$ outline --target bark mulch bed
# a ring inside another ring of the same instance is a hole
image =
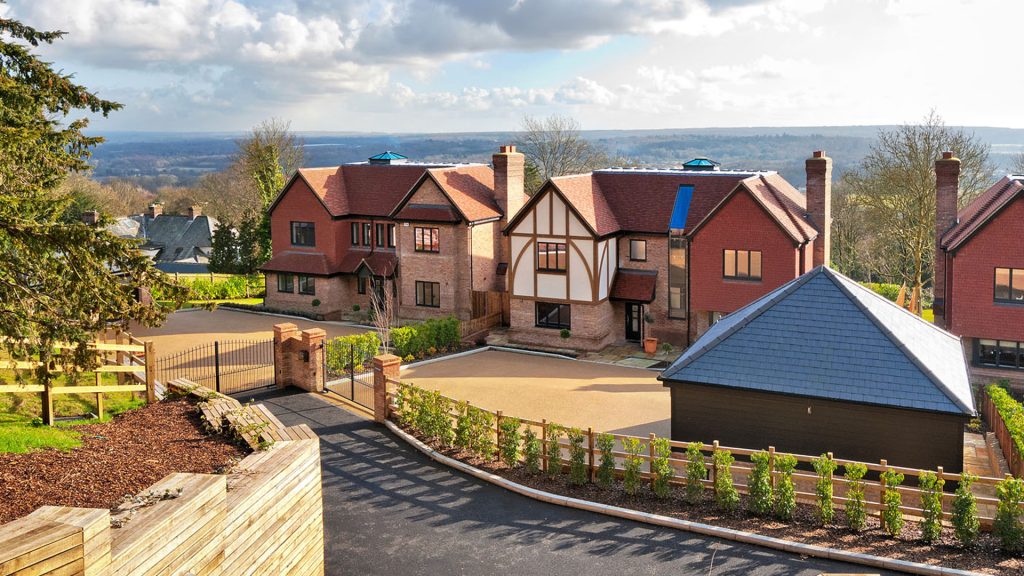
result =
[[[647,485],[635,496],[627,495],[618,482],[607,490],[593,484],[575,486],[570,484],[567,475],[550,478],[543,474],[531,475],[521,467],[510,469],[500,462],[486,461],[463,450],[440,447],[436,442],[420,439],[442,454],[523,485],[552,493],[605,504],[798,542],[847,551],[991,574],[1024,574],[1024,559],[1007,555],[1000,550],[998,540],[989,533],[982,533],[976,546],[968,551],[957,545],[950,528],[944,528],[941,540],[930,546],[919,541],[920,532],[916,523],[907,521],[899,538],[891,538],[881,530],[877,515],[868,519],[866,530],[855,534],[844,528],[845,518],[842,510],[836,510],[836,526],[822,527],[816,519],[814,506],[799,503],[791,523],[756,517],[746,513],[746,496],[741,494],[740,511],[725,514],[716,507],[708,491],[704,503],[691,505],[684,501],[682,488],[674,485],[672,495],[666,499],[658,499]],[[415,435],[412,430],[403,427],[406,432]]]
[[[193,399],[182,398],[157,403],[123,413],[107,423],[75,426],[75,430],[81,434],[82,446],[66,452],[50,449],[21,454],[0,453],[0,523],[5,523],[25,515],[42,505],[54,505],[93,508],[113,508],[127,495],[136,495],[171,472],[204,473],[222,473],[247,454],[228,437],[207,434]]]

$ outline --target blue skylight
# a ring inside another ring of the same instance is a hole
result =
[[[693,185],[680,185],[678,189],[674,204],[670,225],[670,229],[682,229],[686,228],[686,223],[689,210],[693,195]]]

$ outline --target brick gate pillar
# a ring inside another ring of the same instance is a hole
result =
[[[324,392],[324,361],[326,332],[319,328],[303,330],[298,346],[297,363],[298,367],[294,378],[293,385],[309,392]]]
[[[384,354],[373,357],[374,395],[374,421],[382,424],[388,418],[387,393],[387,380],[399,380],[401,360],[398,356],[390,354]]]
[[[283,388],[292,384],[293,374],[291,365],[293,342],[298,339],[299,331],[297,325],[290,323],[275,324],[273,328],[274,340],[274,354],[275,382],[278,388]]]

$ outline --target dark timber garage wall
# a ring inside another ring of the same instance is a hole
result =
[[[667,382],[671,390],[672,414],[672,439],[678,441],[718,441],[724,446],[758,449],[773,446],[779,451],[811,455],[832,451],[836,457],[871,462],[886,459],[890,465],[929,469],[942,465],[947,472],[962,471],[964,426],[968,418],[964,416],[909,410],[680,382]]]

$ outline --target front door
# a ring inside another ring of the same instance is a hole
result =
[[[640,341],[643,336],[642,332],[643,326],[643,304],[637,303],[626,303],[625,314],[625,337],[627,341]]]

